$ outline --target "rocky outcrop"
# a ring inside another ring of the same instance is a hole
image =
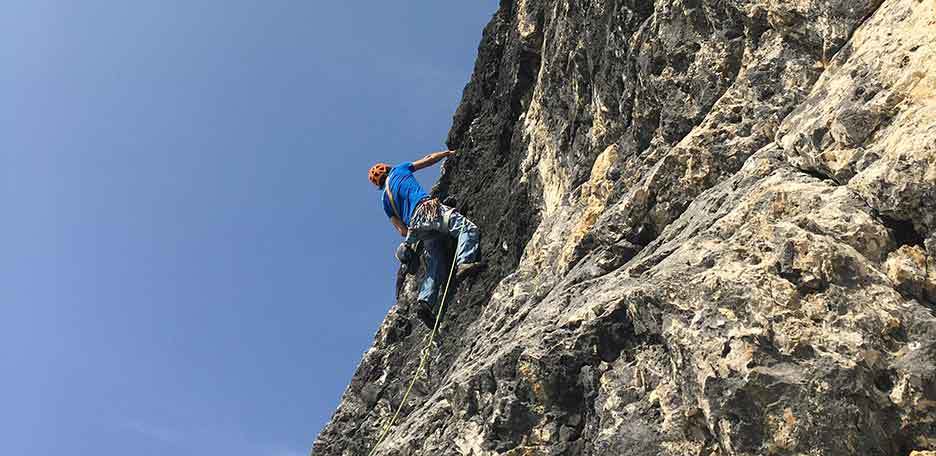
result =
[[[906,455],[936,451],[936,3],[931,0],[504,0],[483,35],[474,73],[455,116],[448,143],[461,152],[447,163],[435,191],[480,225],[488,268],[481,276],[456,284],[430,361],[387,439],[375,451],[382,455]],[[410,277],[362,361],[333,418],[315,441],[313,455],[367,455],[415,370],[427,331],[412,318],[416,281]]]

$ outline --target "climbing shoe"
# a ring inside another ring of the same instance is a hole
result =
[[[480,261],[477,262],[462,264],[457,267],[456,272],[456,279],[461,280],[476,273],[480,271],[484,268],[484,264]]]
[[[419,319],[427,328],[431,330],[435,323],[435,317],[430,306],[424,301],[419,301],[417,304],[416,314]]]

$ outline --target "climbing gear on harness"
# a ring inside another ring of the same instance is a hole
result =
[[[413,388],[414,384],[424,368],[436,335],[444,308],[448,290],[452,282],[452,277],[454,273],[456,264],[456,258],[453,258],[448,278],[439,307],[432,329],[428,337],[428,341],[421,353],[420,362],[394,414],[375,443],[368,456],[373,456],[379,446],[387,436],[390,430],[395,423]]]
[[[450,216],[454,209],[443,206],[437,198],[429,198],[427,197],[419,202],[416,206],[409,224],[410,234],[407,238],[407,242],[412,242],[419,239],[425,239],[425,236],[420,236],[419,232],[429,231],[435,233],[441,232],[447,229]]]
[[[380,187],[382,184],[382,180],[387,177],[391,167],[390,165],[383,163],[379,163],[371,167],[368,173],[368,178],[375,186]]]
[[[441,206],[437,198],[426,197],[418,202],[415,207],[410,223],[413,226],[414,221],[422,217],[435,218],[435,215],[438,214]]]
[[[417,211],[424,211],[429,214],[437,214],[440,208],[440,204],[438,198],[428,198],[420,202],[417,206]]]

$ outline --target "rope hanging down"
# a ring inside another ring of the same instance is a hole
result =
[[[391,419],[387,424],[368,455],[373,456],[380,444],[384,441],[399,415],[417,379],[422,371],[429,356],[434,339],[437,332],[446,301],[447,294],[455,268],[457,257],[453,256],[453,261],[436,317],[428,342],[422,351],[419,365],[410,382],[403,397]]]

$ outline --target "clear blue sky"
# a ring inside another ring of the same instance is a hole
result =
[[[437,1],[349,2],[231,0],[89,1],[7,0],[0,16],[0,299],[0,455],[162,455],[289,456],[306,454],[339,398],[393,299],[395,234],[377,207],[375,191],[366,180],[366,170],[375,160],[398,162],[440,149],[473,64],[482,29],[496,8],[496,1],[444,2]],[[434,171],[421,180],[428,186],[438,174]]]

